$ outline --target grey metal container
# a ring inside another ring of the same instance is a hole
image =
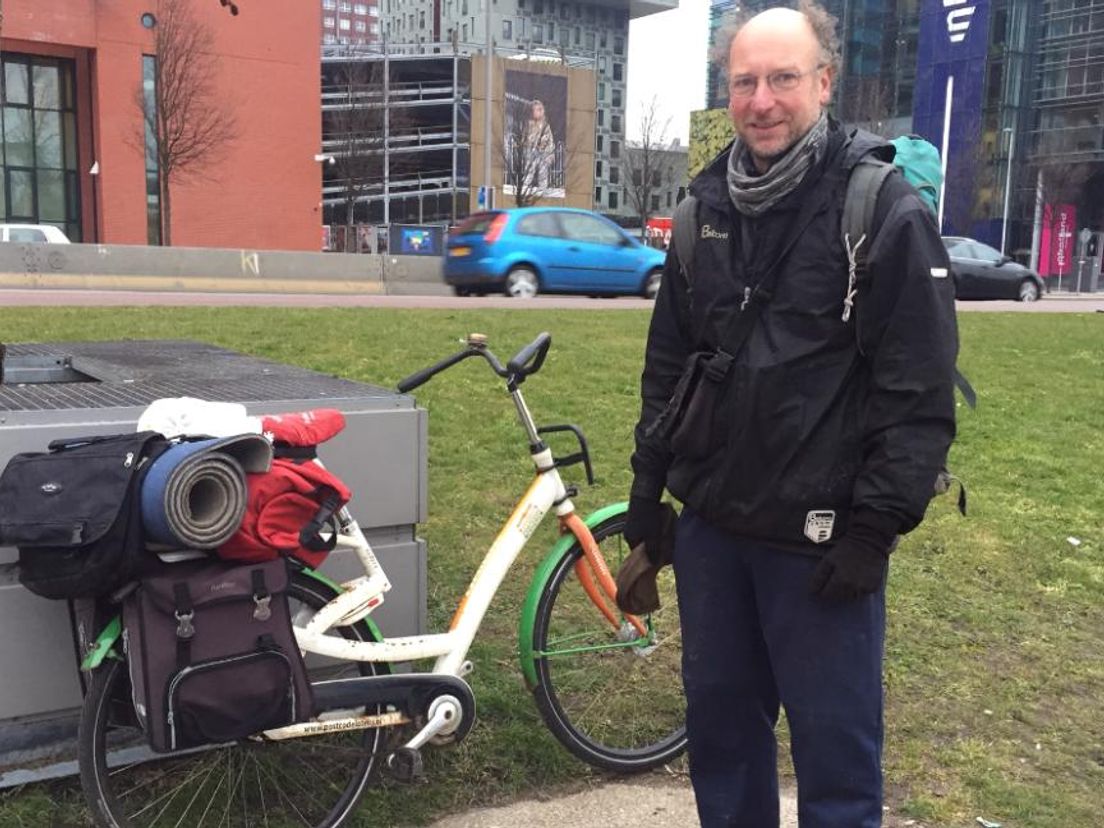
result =
[[[0,468],[18,452],[44,450],[51,439],[133,431],[144,408],[156,398],[177,397],[244,403],[250,414],[270,414],[326,407],[343,411],[347,429],[319,449],[320,458],[355,492],[350,507],[380,559],[394,587],[374,616],[388,636],[425,632],[425,544],[415,533],[415,525],[426,520],[427,414],[409,396],[193,341],[146,341],[9,344],[4,359],[4,380],[0,387]],[[0,548],[0,749],[0,788],[29,778],[11,769],[57,753],[57,739],[71,738],[82,692],[70,605],[48,600],[32,595],[17,582],[15,549]],[[331,554],[322,570],[340,581],[357,575],[361,568],[353,555]],[[55,766],[38,775],[55,775],[76,769]]]

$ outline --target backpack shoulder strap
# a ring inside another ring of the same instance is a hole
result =
[[[845,245],[857,257],[856,266],[861,274],[865,264],[865,254],[872,241],[874,213],[882,185],[895,168],[893,163],[866,156],[854,165],[849,176],[841,223]]]
[[[846,323],[850,317],[859,280],[865,273],[867,251],[872,243],[874,230],[873,226],[875,209],[880,191],[886,179],[893,172],[894,164],[866,155],[853,165],[849,174],[841,219],[841,233],[848,260],[848,285],[841,319]]]
[[[676,207],[672,219],[672,242],[685,278],[689,284],[692,278],[689,266],[692,256],[694,240],[697,235],[697,198],[688,194]]]

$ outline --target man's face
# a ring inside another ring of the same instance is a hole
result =
[[[782,14],[763,13],[747,23],[732,42],[729,57],[729,112],[737,133],[748,148],[756,168],[762,172],[806,134],[818,119],[831,94],[831,71],[819,63],[820,50],[814,34],[801,14],[789,10],[775,9]]]

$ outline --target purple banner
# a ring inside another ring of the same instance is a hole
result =
[[[952,79],[950,98],[951,114],[947,149],[947,173],[943,212],[944,233],[967,233],[973,221],[974,180],[979,159],[990,9],[988,0],[922,0],[918,45],[916,83],[914,93],[913,131],[930,141],[943,152],[944,115],[948,96],[948,78]]]

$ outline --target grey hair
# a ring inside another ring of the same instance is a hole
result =
[[[821,62],[835,73],[839,71],[841,46],[837,30],[838,20],[815,0],[799,0],[795,8],[804,16],[815,36],[819,46]],[[729,55],[732,42],[736,36],[755,14],[749,10],[742,9],[725,16],[717,30],[709,58],[720,70],[723,76],[727,76]]]

